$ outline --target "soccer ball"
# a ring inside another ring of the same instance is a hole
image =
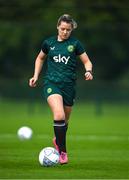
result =
[[[49,167],[52,166],[57,165],[59,162],[59,154],[57,150],[55,148],[51,147],[47,147],[43,149],[42,149],[39,154],[39,163],[43,166]]]
[[[19,130],[18,128],[17,134],[19,138],[19,139],[23,140],[27,140],[31,139],[33,132],[31,128],[26,126],[21,127]]]

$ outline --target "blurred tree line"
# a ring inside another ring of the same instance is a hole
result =
[[[129,43],[129,1],[109,0],[100,0],[96,1],[86,0],[84,1],[76,0],[11,0],[0,0],[0,45],[1,43],[0,52],[0,78],[10,78],[19,79],[30,78],[33,73],[34,62],[35,58],[40,50],[41,44],[44,38],[46,38],[57,33],[56,26],[57,20],[59,16],[65,13],[71,14],[78,24],[78,29],[72,34],[75,36],[85,45],[87,53],[94,65],[95,78],[100,80],[109,81],[116,81],[127,78],[129,74],[129,49],[128,51]],[[79,67],[79,72],[83,71]]]

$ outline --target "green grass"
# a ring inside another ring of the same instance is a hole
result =
[[[1,100],[0,103],[0,178],[3,179],[49,179],[117,179],[125,179],[129,178],[129,110],[128,112],[129,105],[125,104],[102,104],[98,112],[98,107],[93,103],[79,104],[75,104],[69,126],[67,137],[67,146],[69,158],[69,164],[65,165],[60,165],[48,168],[44,167],[41,167],[38,161],[38,156],[41,149],[47,146],[52,146],[53,128],[52,115],[47,105],[36,102],[13,101]],[[17,129],[22,126],[27,125],[31,127],[34,133],[32,139],[28,141],[20,141],[17,136]]]

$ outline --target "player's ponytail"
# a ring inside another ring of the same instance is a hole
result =
[[[68,23],[70,23],[71,24],[73,29],[76,29],[77,28],[77,24],[75,20],[68,14],[63,14],[65,15],[60,16],[57,23],[57,28],[61,23],[62,21]]]

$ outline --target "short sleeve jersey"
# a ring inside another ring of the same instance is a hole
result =
[[[77,61],[76,57],[79,55],[80,55],[85,52],[85,50],[83,46],[80,42],[80,41],[72,37],[68,38],[67,40],[61,41],[57,41],[57,36],[53,36],[55,37],[51,37],[45,40],[44,41],[42,45],[41,49],[47,56],[47,69],[45,77],[45,79],[48,79],[54,82],[63,82],[61,81],[67,82],[71,82],[76,80],[76,71]]]

